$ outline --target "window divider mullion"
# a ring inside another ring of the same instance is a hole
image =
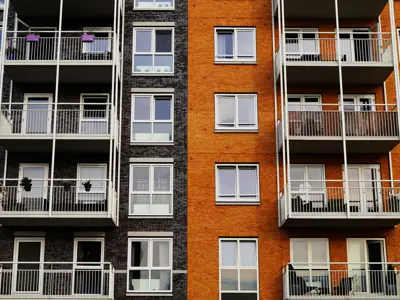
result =
[[[240,127],[239,124],[239,95],[235,95],[235,115],[234,126],[235,128],[239,128]]]
[[[238,291],[241,291],[240,284],[240,274],[241,266],[240,245],[240,241],[238,238],[237,243],[237,257],[238,255],[237,260],[237,264],[238,280]]]
[[[236,165],[236,197],[237,201],[241,201],[240,195],[239,180],[239,165]]]
[[[153,202],[154,184],[154,165],[151,165],[149,168],[149,180],[150,186],[149,184],[150,190],[150,199],[149,204],[150,202],[149,212],[151,215],[152,205],[153,207]]]

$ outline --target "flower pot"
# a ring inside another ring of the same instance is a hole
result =
[[[29,42],[38,42],[40,38],[40,35],[34,34],[29,34],[26,36],[26,40]]]
[[[85,34],[82,34],[81,38],[82,42],[94,42],[95,38],[95,35],[93,34],[83,33]]]
[[[91,184],[89,185],[84,185],[85,191],[88,192],[91,190],[92,185]]]
[[[64,185],[63,188],[64,192],[69,192],[71,189],[71,185]]]
[[[25,185],[24,188],[25,191],[30,192],[32,187],[32,184],[28,184],[30,185]]]

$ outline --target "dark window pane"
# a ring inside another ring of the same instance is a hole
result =
[[[233,58],[233,32],[231,31],[218,31],[218,39],[217,43],[218,43],[217,47],[218,51],[218,58]]]
[[[222,293],[221,296],[221,300],[257,300],[257,293]]]
[[[101,251],[102,243],[99,241],[80,241],[79,243],[78,241],[77,261],[80,262],[100,262],[101,260]]]
[[[316,37],[317,36],[313,33],[303,33],[303,39],[315,39]]]
[[[104,97],[85,97],[84,100],[83,110],[84,118],[99,119],[99,118],[103,119],[106,118],[107,105],[101,103],[106,103],[108,98]]]
[[[157,30],[156,33],[156,51],[157,53],[164,52],[172,52],[172,31],[168,30]]]
[[[171,98],[167,97],[155,97],[155,120],[170,120],[171,118]]]
[[[148,265],[148,241],[136,241],[131,243],[131,266],[134,267],[147,267]]]

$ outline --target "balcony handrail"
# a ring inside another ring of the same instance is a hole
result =
[[[86,265],[91,266],[96,265],[107,266],[111,266],[112,268],[113,264],[110,262],[64,262],[66,261],[61,262],[37,261],[28,261],[30,262],[24,261],[19,261],[21,262],[15,261],[0,261],[0,266],[7,264],[13,265],[22,264],[27,265],[32,264],[57,265]]]
[[[2,103],[2,106],[15,105],[28,105],[29,103],[29,106],[34,105],[42,105],[46,104],[54,106],[57,105],[83,105],[87,106],[94,105],[105,105],[109,106],[114,105],[110,102],[92,102],[88,103],[80,102],[58,102],[57,104],[54,102],[44,103],[46,102],[41,103],[37,103],[19,102],[9,102],[5,103]]]
[[[81,34],[89,32],[98,33],[112,33],[115,31],[111,30],[36,30],[32,31],[24,30],[7,30],[7,33],[25,33],[29,34],[42,33],[60,33],[58,32],[65,33],[79,33]]]
[[[46,181],[83,181],[81,180],[88,181],[86,180],[95,181],[103,181],[107,182],[110,180],[108,179],[94,179],[86,178],[82,179],[72,178],[55,178],[51,179],[46,179]],[[20,178],[0,178],[0,182],[3,181],[17,181],[22,179]],[[30,179],[35,180],[44,180],[44,178],[38,178],[30,177]],[[0,184],[1,186],[1,182]]]
[[[340,34],[354,34],[354,32],[350,30],[346,30],[345,28],[340,28],[340,31],[306,31],[302,33],[317,34],[315,35],[324,34],[335,34],[333,35]],[[376,31],[362,31],[364,32],[359,32],[359,34],[364,34],[383,35],[391,35],[391,32],[383,31],[378,32]],[[287,33],[299,33],[299,31],[287,29],[284,33],[283,31],[283,35]]]

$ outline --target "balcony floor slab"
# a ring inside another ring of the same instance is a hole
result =
[[[304,227],[313,228],[387,228],[394,227],[400,223],[400,214],[397,216],[377,217],[373,216],[365,217],[361,216],[357,217],[347,218],[343,216],[330,216],[328,215],[318,216],[314,213],[310,214],[303,214],[300,216],[293,216],[287,219],[281,226],[285,228],[300,228]]]

